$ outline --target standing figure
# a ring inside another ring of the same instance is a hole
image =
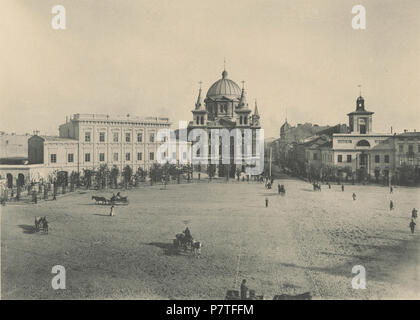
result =
[[[416,219],[417,217],[417,210],[414,208],[413,207],[412,214],[412,219]]]
[[[354,193],[352,194],[353,200],[356,200],[356,194]]]
[[[186,227],[186,228],[183,232],[185,236],[186,239],[190,241],[192,238],[190,231],[188,227]]]
[[[241,297],[242,300],[246,300],[247,298],[247,293],[248,289],[246,285],[246,281],[247,280],[243,279],[240,287]]]
[[[278,192],[280,195],[281,189],[280,184],[278,184]]]
[[[392,200],[390,200],[390,210],[393,210],[394,209],[394,205]]]
[[[328,185],[329,189],[331,189],[331,185],[328,181]]]
[[[265,199],[265,206],[267,209],[268,205],[268,201],[269,201],[267,197]]]
[[[409,225],[411,230],[411,233],[414,234],[415,226],[416,224],[413,219],[412,219]]]
[[[114,216],[115,211],[114,210],[114,205],[112,205],[110,211],[110,216]]]
[[[390,194],[394,193],[393,192],[393,188],[394,187],[390,186]]]
[[[343,183],[341,187],[342,191],[343,193],[344,191],[344,185]]]

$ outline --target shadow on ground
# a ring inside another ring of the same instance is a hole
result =
[[[18,225],[23,231],[23,233],[27,234],[31,234],[36,233],[36,230],[34,226],[32,225]]]
[[[164,250],[164,254],[169,256],[174,255],[181,255],[179,250],[177,248],[176,249],[172,243],[154,242],[150,242],[152,243],[147,243],[147,245],[155,246]]]

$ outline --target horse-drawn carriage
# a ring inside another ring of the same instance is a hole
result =
[[[316,191],[321,191],[321,184],[317,182],[314,182],[313,185],[313,190]]]
[[[126,196],[124,197],[119,195],[119,192],[116,197],[114,194],[110,199],[105,198],[107,197],[99,196],[92,196],[92,200],[96,200],[95,201],[96,204],[115,205],[126,205],[130,202],[128,202],[128,197]]]
[[[286,191],[284,185],[278,185],[278,190],[279,194],[284,195],[285,195]]]
[[[35,231],[38,232],[42,229],[43,232],[48,234],[48,222],[46,218],[46,216],[42,217],[35,217]]]
[[[193,252],[196,257],[199,257],[201,253],[201,247],[202,245],[200,241],[194,241],[194,239],[187,232],[187,235],[185,232],[177,234],[173,240],[173,245],[176,250],[178,250],[182,249],[184,252],[188,251]]]

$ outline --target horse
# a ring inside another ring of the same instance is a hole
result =
[[[35,217],[35,229],[38,233],[40,230],[41,225],[43,230],[43,231],[47,233],[48,233],[48,223],[46,217],[46,216],[42,217]]]
[[[92,195],[92,200],[94,200],[97,202],[95,203],[102,202],[100,203],[105,204],[107,203],[107,199],[105,197],[93,196]]]
[[[40,229],[40,227],[43,222],[44,217],[36,217],[35,215],[35,230],[38,232]]]
[[[321,185],[318,183],[313,183],[313,190],[316,191],[321,191]]]
[[[201,254],[201,250],[202,244],[200,241],[194,241],[192,244],[192,249],[195,257],[198,258],[199,258]]]

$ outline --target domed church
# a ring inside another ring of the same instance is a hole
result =
[[[256,101],[253,114],[247,102],[244,86],[241,88],[232,80],[228,78],[228,72],[223,70],[221,79],[212,84],[208,90],[203,104],[202,89],[200,85],[200,87],[196,104],[194,110],[192,110],[194,120],[189,123],[188,129],[200,128],[205,130],[210,134],[210,129],[226,129],[231,130],[237,128],[241,130],[248,129],[256,130],[261,128],[260,121],[260,117]],[[233,164],[233,154],[231,154],[231,166],[227,165],[222,166],[221,163],[217,166],[216,174],[220,176],[226,176],[235,177],[235,173],[238,167],[244,172],[245,162],[242,166]],[[203,171],[207,170],[207,166],[200,165],[196,165],[195,170]],[[255,141],[253,137],[253,156],[255,153]],[[255,131],[252,136],[255,137]]]

